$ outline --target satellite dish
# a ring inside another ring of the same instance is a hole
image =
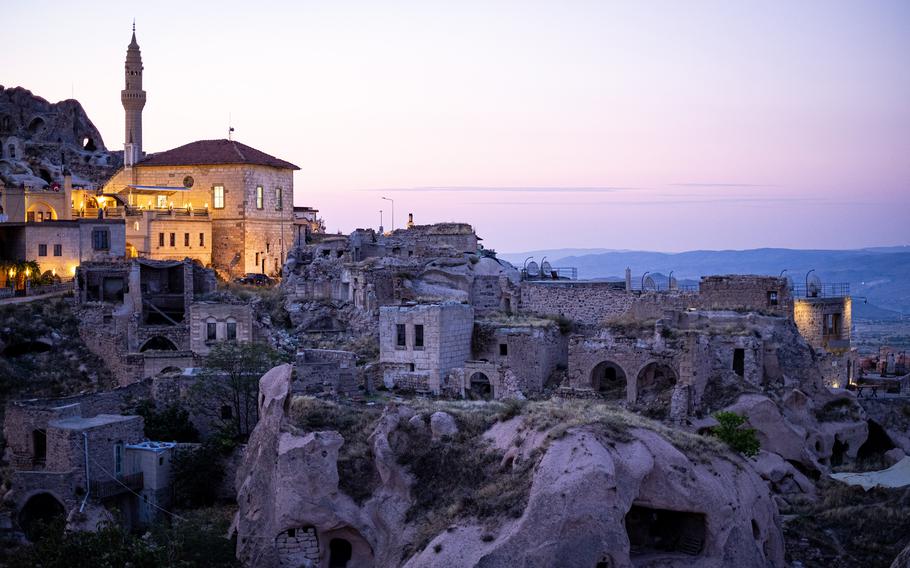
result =
[[[820,278],[817,275],[813,274],[807,278],[807,297],[817,297],[820,295],[822,288],[822,283]]]
[[[644,279],[643,284],[643,290],[651,291],[655,291],[657,288],[656,284],[654,280],[650,275]]]
[[[541,265],[541,275],[545,277],[549,277],[553,271],[551,264],[547,261],[543,261]]]
[[[540,270],[539,266],[535,261],[531,261],[531,262],[527,264],[526,270],[528,275],[532,277],[536,277],[540,275]]]

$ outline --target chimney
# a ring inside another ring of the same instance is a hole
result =
[[[630,267],[625,268],[625,283],[626,291],[631,291],[632,289],[632,275]]]
[[[409,213],[408,216],[407,228],[411,228],[414,226],[413,217],[413,213]]]
[[[59,213],[58,218],[66,220],[72,220],[72,193],[73,189],[71,172],[65,167],[63,170],[63,196],[64,200],[62,209]]]

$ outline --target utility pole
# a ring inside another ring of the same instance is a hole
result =
[[[394,200],[390,198],[386,197],[381,197],[381,199],[388,201],[391,203],[391,232],[394,232],[395,228],[394,217]]]

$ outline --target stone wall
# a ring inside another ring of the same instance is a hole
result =
[[[543,327],[500,324],[480,321],[477,326],[490,329],[492,333],[483,348],[472,353],[473,359],[492,362],[504,368],[510,369],[517,379],[517,383],[512,390],[525,395],[541,392],[546,382],[557,367],[566,367],[568,363],[567,340],[560,332],[558,327],[554,324]],[[498,396],[494,387],[494,395]]]
[[[723,310],[756,311],[768,314],[789,317],[792,311],[792,301],[787,280],[778,277],[751,275],[719,275],[702,277],[699,288],[699,307],[706,310]]]
[[[356,364],[357,358],[356,353],[337,350],[306,349],[298,352],[295,366],[297,373],[297,383],[293,386],[308,394],[328,393],[336,395],[350,396],[357,393],[361,381]]]
[[[234,323],[236,327],[236,335],[235,340],[239,343],[246,343],[253,340],[253,317],[251,304],[230,304],[207,302],[195,302],[190,305],[189,311],[190,325],[190,350],[197,355],[204,356],[208,354],[212,346],[219,342],[227,341],[227,323]],[[216,340],[208,340],[207,326],[210,322],[215,323],[216,331]]]
[[[596,281],[525,281],[521,283],[520,309],[524,312],[544,316],[562,316],[581,326],[596,326],[612,319],[621,318],[627,315],[639,319],[653,319],[659,317],[666,309],[684,309],[697,304],[697,294],[676,290],[661,292],[646,292],[619,290],[613,283]]]
[[[315,527],[309,527],[289,528],[275,536],[275,547],[277,548],[280,566],[290,568],[298,568],[302,566],[316,566],[320,558],[320,550]]]
[[[25,259],[37,261],[42,271],[52,270],[61,278],[71,278],[75,273],[76,268],[81,262],[121,260],[125,257],[125,235],[124,222],[119,220],[82,219],[71,221],[48,221],[37,223],[30,223],[25,226],[25,234],[24,251]],[[108,235],[109,249],[94,250],[92,233],[95,229],[106,231]],[[58,244],[60,248],[60,255],[55,254]]]
[[[129,217],[127,227],[127,240],[135,247],[140,256],[157,260],[181,260],[189,258],[199,261],[204,267],[212,264],[212,223],[208,217],[168,215],[147,211],[138,219]],[[172,246],[171,242],[171,234],[174,238]]]

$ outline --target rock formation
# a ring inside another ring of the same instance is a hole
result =
[[[327,566],[331,558],[345,558],[357,566],[629,566],[783,566],[783,541],[776,508],[766,485],[748,460],[730,453],[714,441],[676,431],[598,403],[574,401],[568,410],[544,402],[515,416],[502,415],[476,437],[484,443],[461,455],[457,447],[468,442],[467,431],[486,412],[507,407],[498,403],[452,406],[453,416],[434,415],[435,429],[450,418],[462,423],[441,442],[431,442],[426,422],[412,407],[390,404],[376,421],[365,440],[347,439],[334,430],[303,429],[291,419],[290,366],[272,369],[260,382],[261,421],[254,431],[237,478],[239,510],[236,521],[239,557],[246,566]],[[433,500],[431,510],[414,511],[427,491],[455,491],[459,476],[472,474],[459,460],[482,453],[495,457],[491,471],[503,479],[469,488],[473,511]],[[344,444],[364,444],[366,460],[376,473],[370,493],[361,502],[344,493],[339,454]],[[431,443],[448,444],[449,452],[430,476],[420,470],[430,465],[401,457]],[[494,501],[504,493],[512,511],[491,511],[484,499]]]
[[[9,88],[0,87],[0,182],[12,186],[44,187],[56,183],[62,185],[64,169],[72,172],[74,185],[101,184],[122,164],[122,153],[109,152],[105,147],[101,134],[88,117],[81,104],[72,98],[53,104],[21,87]]]

